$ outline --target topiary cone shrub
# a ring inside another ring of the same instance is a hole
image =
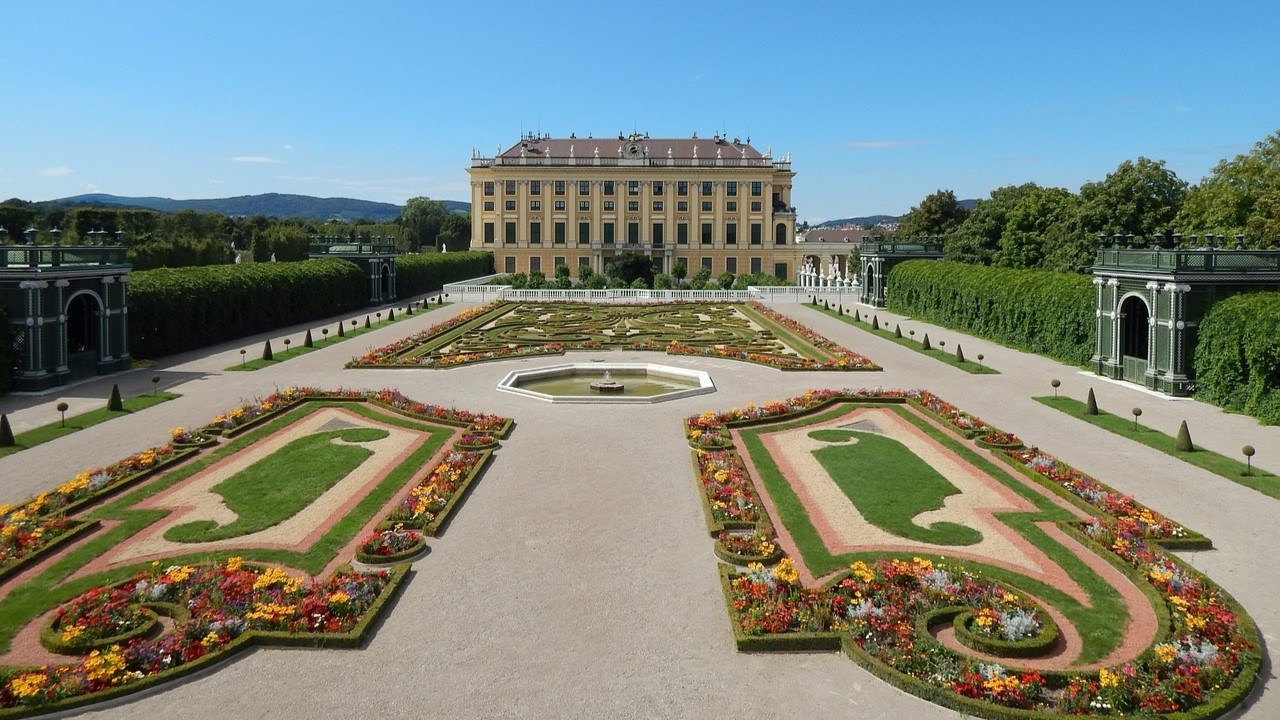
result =
[[[931,350],[931,345],[927,333],[925,333],[923,338],[922,345],[922,349],[926,351]]]
[[[824,300],[823,302],[823,306],[825,310],[830,310],[828,301]]]
[[[366,329],[371,328],[371,324],[370,317],[369,315],[366,315],[364,326]]]
[[[879,328],[878,321],[878,317],[873,315],[872,324],[871,323],[872,330],[878,330]]]
[[[955,360],[959,363],[965,363],[965,358],[962,349],[961,345],[957,343],[956,347],[955,356]]]
[[[1099,413],[1094,392],[1090,387],[1087,398],[1085,413],[1087,415],[1098,415]]]
[[[13,447],[15,444],[15,439],[8,419],[6,414],[0,414],[0,447]]]
[[[411,302],[407,304],[405,312],[406,315],[411,315],[413,314],[412,309],[413,304],[412,301]]]
[[[860,311],[856,310],[855,309],[855,313],[854,318],[855,322],[861,322]]]
[[[313,338],[310,329],[308,329],[304,337],[303,343],[303,347],[310,348],[314,347]]]
[[[838,315],[844,316],[842,315],[844,315],[842,303],[838,307]]]
[[[390,309],[388,315],[388,321],[392,321],[395,319],[394,310],[395,309]]]
[[[1195,449],[1188,428],[1187,422],[1183,420],[1178,431],[1175,442],[1175,450],[1181,452],[1193,452]]]
[[[270,361],[274,360],[272,347],[269,339],[264,344],[261,359],[265,361]]]
[[[345,337],[344,323],[340,322],[338,324],[338,331],[337,333],[338,337]]]
[[[900,324],[895,324],[894,338],[899,339],[903,338],[900,327]]]
[[[107,405],[107,409],[110,411],[119,412],[123,411],[123,405],[118,384],[113,384],[109,399]]]

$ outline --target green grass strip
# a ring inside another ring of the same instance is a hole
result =
[[[368,442],[387,437],[387,431],[373,428],[347,428],[300,437],[210,489],[223,497],[225,506],[238,516],[233,522],[220,526],[212,520],[201,520],[175,526],[165,533],[165,539],[175,542],[200,543],[247,535],[275,526],[295,515],[352,472],[373,454],[373,450],[355,445],[333,442],[354,443]]]
[[[858,321],[852,315],[840,314],[838,310],[828,309],[821,306],[805,305],[810,309],[838,319],[858,329],[898,344],[972,374],[1000,374],[998,370],[967,358],[963,361],[957,360],[954,353],[932,347],[926,351],[923,344],[910,337],[896,337],[894,331],[883,326],[873,330],[869,321]]]
[[[913,519],[921,513],[942,508],[946,498],[960,492],[952,483],[897,440],[881,435],[840,430],[816,430],[808,435],[815,440],[834,443],[813,452],[814,456],[868,522],[895,535],[917,541],[945,545],[971,545],[982,541],[982,534],[975,529],[952,522],[937,522],[926,528],[916,524]]]
[[[273,360],[265,360],[260,357],[250,360],[243,359],[249,354],[247,348],[242,353],[242,362],[224,369],[225,371],[248,372],[270,367],[295,357],[307,354],[373,331],[387,325],[411,318],[418,314],[425,313],[453,303],[444,302],[439,304],[429,304],[424,308],[415,311],[414,316],[402,312],[396,315],[394,319],[381,319],[371,323],[371,327],[365,328],[362,323],[355,326],[347,325],[342,337],[337,336],[336,332],[316,340],[313,332],[313,348],[300,345],[296,347],[287,346],[282,350],[273,346]]]
[[[115,418],[134,413],[164,402],[181,397],[178,393],[159,392],[134,397],[123,401],[123,411],[113,411],[103,408],[66,418],[65,427],[62,422],[58,421],[15,435],[15,446],[0,448],[0,458],[68,435]]]
[[[1085,403],[1066,397],[1043,396],[1032,398],[1043,404],[1108,431],[1165,453],[1175,458],[1276,499],[1280,499],[1280,484],[1276,475],[1255,467],[1250,470],[1248,464],[1202,448],[1197,448],[1190,452],[1175,450],[1175,438],[1157,430],[1141,425],[1136,426],[1132,418],[1126,418],[1099,410],[1098,415],[1087,415]]]

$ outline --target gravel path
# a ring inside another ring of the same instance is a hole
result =
[[[849,386],[922,387],[1020,436],[1213,538],[1218,550],[1184,555],[1244,603],[1268,637],[1280,630],[1280,555],[1258,551],[1280,544],[1276,501],[1062,415],[1028,399],[1049,392],[1049,378],[1062,379],[1062,393],[1081,398],[1092,385],[1102,408],[1120,413],[1141,404],[1144,423],[1172,432],[1185,417],[1198,444],[1233,455],[1246,441],[1260,450],[1259,465],[1280,470],[1280,431],[1193,401],[1172,402],[1086,375],[1066,366],[918,323],[903,324],[985,356],[1004,375],[971,376],[800,306],[774,306],[888,368],[884,373],[784,373],[744,363],[643,353],[573,353],[570,360],[659,361],[709,371],[719,390],[714,395],[643,407],[555,406],[493,390],[512,367],[545,365],[546,358],[490,363],[444,371],[341,370],[349,356],[440,321],[464,307],[459,304],[254,373],[223,373],[239,360],[239,343],[163,363],[161,386],[184,397],[0,460],[0,503],[20,500],[82,471],[165,440],[171,426],[200,424],[236,403],[291,384],[399,389],[414,399],[513,416],[519,423],[443,537],[437,540],[366,649],[354,651],[256,650],[214,671],[146,697],[81,715],[90,718],[174,717],[231,719],[268,717],[571,718],[731,717],[956,718],[957,714],[895,690],[838,654],[751,654],[735,653],[679,419],[688,414],[790,396],[810,387]],[[0,399],[11,420],[39,424],[54,416],[53,397]],[[1264,692],[1243,715],[1250,718],[1280,717],[1280,695]],[[148,389],[151,370],[114,378],[128,395]],[[83,398],[106,397],[111,380],[70,390]]]

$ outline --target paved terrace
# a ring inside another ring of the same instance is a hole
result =
[[[786,397],[817,386],[925,387],[1213,538],[1216,550],[1182,555],[1243,602],[1270,642],[1280,629],[1280,559],[1276,501],[1038,404],[1030,396],[1049,394],[1051,378],[1062,380],[1061,393],[1081,399],[1092,386],[1103,409],[1122,414],[1141,405],[1143,423],[1171,433],[1186,418],[1196,444],[1234,456],[1245,442],[1259,449],[1258,466],[1280,472],[1280,430],[1194,401],[1172,401],[1084,374],[1077,369],[911,320],[902,326],[963,347],[968,357],[981,353],[1002,375],[972,376],[799,305],[774,306],[888,368],[882,373],[785,373],[744,363],[628,352],[572,354],[575,361],[606,355],[610,361],[653,361],[710,371],[719,390],[716,394],[650,406],[557,406],[497,392],[493,387],[510,368],[557,362],[543,358],[481,364],[449,370],[343,370],[351,355],[443,320],[467,306],[450,306],[254,373],[224,373],[244,347],[256,354],[266,336],[165,360],[158,369],[137,371],[39,398],[0,399],[17,431],[58,417],[52,405],[65,397],[76,412],[103,404],[113,380],[129,395],[150,390],[152,374],[184,397],[0,460],[0,502],[12,502],[57,485],[86,467],[106,463],[165,440],[171,426],[202,424],[222,410],[287,385],[396,387],[414,399],[512,416],[518,425],[443,537],[437,540],[366,649],[358,651],[255,650],[202,676],[139,699],[83,715],[92,718],[180,717],[229,719],[270,717],[573,718],[731,717],[956,718],[957,714],[898,691],[838,654],[744,654],[735,651],[679,419],[691,413]],[[1242,715],[1249,718],[1280,718],[1280,694],[1270,679]],[[877,310],[881,323],[902,318]],[[304,326],[288,336],[299,345]]]

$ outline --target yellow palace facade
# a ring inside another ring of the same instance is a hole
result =
[[[550,277],[559,263],[575,269],[583,264],[599,272],[618,253],[641,253],[652,257],[660,272],[669,272],[676,263],[684,261],[690,276],[707,267],[715,277],[724,272],[769,274],[793,280],[801,253],[795,246],[796,214],[791,199],[793,173],[789,157],[778,160],[735,138],[652,138],[637,133],[616,138],[559,138],[531,135],[491,158],[474,153],[469,171],[472,209],[472,248],[492,251],[497,272],[540,272]]]

